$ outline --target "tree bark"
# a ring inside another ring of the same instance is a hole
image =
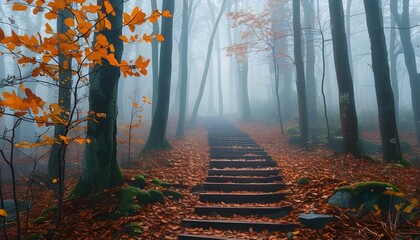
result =
[[[151,43],[152,47],[152,55],[151,59],[152,63],[152,77],[153,81],[152,100],[152,120],[153,120],[156,109],[157,102],[158,96],[158,92],[159,70],[159,44],[156,40]],[[159,22],[157,21],[152,25],[153,27],[152,34],[157,35],[155,34],[159,34],[160,29],[159,28]],[[156,0],[151,0],[151,6],[152,10],[156,10],[157,8],[157,4]]]
[[[61,118],[66,121],[68,121],[69,117],[68,113],[70,112],[71,102],[72,74],[72,58],[68,58],[61,54],[59,57],[59,66],[58,95],[58,105],[64,110],[64,114],[61,115]],[[56,143],[52,145],[51,151],[49,155],[48,168],[48,174],[50,178],[58,178],[60,169],[59,164],[62,164],[61,161],[63,158],[64,151],[60,149],[61,143]],[[57,33],[66,33],[69,28],[64,22],[65,19],[74,17],[67,8],[66,10],[60,10],[57,19]],[[66,133],[66,127],[61,124],[54,126],[54,138],[58,140],[62,134],[64,137]],[[66,60],[68,68],[64,69],[62,66]]]
[[[382,14],[378,0],[364,0],[364,4],[366,13],[366,18],[372,53],[372,65],[374,76],[377,101],[378,108],[379,124],[381,135],[381,139],[383,151],[383,160],[389,162],[399,162],[402,158],[395,115],[393,94],[390,81],[390,77],[385,38],[383,27],[383,23]]]
[[[315,73],[315,56],[314,37],[313,32],[315,21],[315,17],[314,0],[304,0],[302,4],[305,16],[305,29],[306,51],[306,77],[307,86],[308,108],[308,116],[311,120],[309,123],[310,133],[313,141],[315,140],[317,133],[317,120],[318,116],[317,111],[317,93]]]
[[[162,19],[162,34],[165,38],[165,42],[161,43],[160,56],[160,66],[165,66],[165,68],[159,68],[158,96],[156,108],[152,123],[152,124],[148,139],[142,152],[158,149],[166,149],[171,147],[166,137],[167,124],[168,120],[170,97],[171,76],[172,66],[172,51],[173,21],[173,17]],[[174,16],[174,1],[170,0],[171,1],[164,1],[162,7],[162,11],[168,10]]]
[[[182,24],[180,42],[180,73],[180,99],[178,120],[176,134],[176,138],[183,138],[184,136],[185,121],[186,113],[187,94],[188,78],[188,43],[189,41],[188,36],[189,20],[190,14],[188,0],[183,0]]]
[[[394,18],[391,17],[390,39],[389,48],[390,73],[392,90],[393,90],[395,106],[395,112],[397,124],[398,126],[399,118],[399,90],[397,72],[397,63],[398,53],[396,53],[396,37],[395,22]]]
[[[91,140],[91,143],[86,145],[82,165],[82,174],[75,188],[71,195],[80,196],[87,195],[93,192],[99,192],[121,184],[125,181],[123,175],[116,158],[116,147],[117,143],[116,139],[117,129],[116,125],[117,119],[117,103],[118,83],[121,72],[119,68],[112,66],[104,59],[102,65],[96,65],[90,70],[89,79],[90,83],[89,94],[89,110],[98,113],[105,113],[107,118],[99,118],[97,123],[93,121],[89,121],[87,125],[87,138]],[[123,41],[118,37],[122,35],[123,2],[120,0],[109,0],[115,11],[115,16],[109,15],[107,17],[112,25],[112,29],[94,33],[94,39],[101,33],[107,38],[109,43],[114,45],[115,51],[115,57],[120,63],[123,51]],[[102,5],[102,0],[98,0],[98,5]]]
[[[227,0],[223,0],[220,11],[217,18],[211,35],[210,38],[208,46],[208,50],[206,59],[205,66],[202,78],[198,95],[194,106],[192,115],[191,120],[191,125],[195,125],[199,107],[202,99],[206,82],[209,69],[210,63],[213,47],[213,45],[215,37],[219,23],[224,12]]]
[[[300,0],[293,0],[293,23],[294,45],[294,55],[296,67],[296,81],[298,98],[299,118],[299,122],[301,142],[306,148],[311,146],[310,134],[309,129],[307,104],[305,75],[304,72],[304,64],[302,54],[302,38],[301,34],[300,11]]]
[[[330,19],[333,44],[334,59],[336,70],[337,82],[339,90],[339,95],[340,117],[343,135],[343,152],[347,153],[351,153],[359,158],[361,155],[359,144],[357,115],[355,105],[353,84],[348,53],[344,20],[344,15],[343,11],[342,0],[329,0]]]
[[[417,67],[416,58],[414,50],[411,39],[410,23],[409,12],[409,0],[403,0],[402,14],[399,14],[398,9],[398,0],[393,0],[395,1],[390,1],[391,7],[391,12],[394,18],[399,29],[400,38],[404,51],[404,55],[405,63],[409,77],[410,81],[412,106],[413,110],[416,133],[418,144],[420,144],[420,79],[420,73],[417,72]]]

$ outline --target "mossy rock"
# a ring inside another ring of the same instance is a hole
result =
[[[153,202],[153,201],[152,197],[150,193],[145,191],[140,191],[138,195],[137,196],[137,200],[139,204],[143,205],[148,204]]]
[[[164,188],[168,188],[172,186],[172,184],[167,182],[160,181],[159,179],[155,178],[153,178],[152,181],[153,183]]]
[[[137,197],[139,196],[142,191],[139,188],[131,186],[124,186],[119,190],[118,194],[120,201],[117,207],[117,211],[122,212],[134,213],[136,210],[140,208],[140,207],[136,202]]]
[[[307,185],[310,181],[310,179],[306,177],[303,177],[299,179],[298,178],[297,183],[303,185]]]
[[[388,183],[378,182],[361,182],[351,186],[342,187],[335,190],[334,196],[329,199],[329,203],[336,205],[340,205],[340,204],[348,206],[350,208],[356,209],[363,213],[373,211],[380,209],[383,213],[394,212],[395,210],[394,206],[397,205],[407,206],[411,203],[402,197],[404,194],[394,185]],[[337,203],[333,200],[335,196],[343,195],[341,194],[349,194],[349,197],[344,201],[348,201],[348,204]]]
[[[141,189],[144,189],[147,185],[147,181],[146,181],[144,176],[142,175],[136,175],[136,177],[135,175],[133,179],[129,184],[132,186],[137,187]]]
[[[39,217],[34,219],[30,221],[32,225],[33,224],[39,224],[44,222],[47,218],[43,216],[41,216]]]
[[[173,197],[174,200],[179,200],[183,198],[184,197],[183,194],[180,193],[176,191],[170,190],[163,190],[162,192],[165,196],[169,196]]]
[[[151,196],[153,202],[157,202],[162,203],[164,202],[164,195],[161,191],[154,189],[150,190],[148,192]]]

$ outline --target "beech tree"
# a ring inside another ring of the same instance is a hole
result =
[[[309,129],[308,116],[307,100],[306,93],[306,82],[305,77],[304,64],[302,54],[302,42],[300,16],[300,0],[293,0],[293,25],[294,47],[294,53],[296,72],[296,82],[298,98],[299,120],[299,127],[300,131],[301,143],[307,147],[311,145],[310,133]]]
[[[162,19],[162,34],[166,40],[161,44],[160,55],[160,61],[159,65],[164,67],[159,68],[158,95],[155,112],[153,117],[152,124],[148,139],[142,151],[147,151],[157,149],[166,149],[171,147],[167,139],[166,134],[169,110],[170,93],[172,62],[172,45],[173,23],[173,17],[169,18]],[[174,1],[170,0],[164,0],[162,7],[163,11],[173,14],[174,10]]]
[[[339,91],[339,95],[340,117],[343,135],[343,152],[350,153],[356,156],[360,157],[361,155],[359,144],[357,115],[355,105],[353,83],[349,59],[345,29],[343,8],[341,0],[329,0],[330,20],[333,45],[334,58],[337,80]]]
[[[390,81],[390,77],[385,37],[383,29],[383,24],[382,13],[380,7],[380,1],[376,0],[364,0],[364,4],[366,13],[366,18],[372,53],[372,66],[374,75],[376,94],[378,109],[379,124],[383,151],[383,160],[389,162],[398,162],[402,160],[401,151],[395,115],[395,108],[392,89]]]
[[[402,0],[402,11],[401,15],[398,11],[399,0],[394,0],[390,2],[391,12],[395,20],[400,36],[401,44],[404,50],[404,57],[405,63],[409,77],[411,90],[411,99],[414,117],[414,122],[416,131],[417,141],[420,145],[420,80],[420,72],[417,71],[417,67],[416,58],[411,38],[410,23],[409,8],[410,0]]]

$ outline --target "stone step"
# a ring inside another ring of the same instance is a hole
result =
[[[217,215],[224,216],[241,215],[245,216],[252,215],[265,216],[271,218],[280,218],[286,216],[292,210],[292,206],[274,207],[240,207],[218,206],[199,206],[195,208],[195,213],[199,215]]]
[[[190,219],[186,219],[182,221],[182,225],[186,227],[199,228],[225,229],[234,230],[232,229],[239,230],[248,231],[251,229],[254,231],[258,231],[260,232],[265,230],[287,232],[295,230],[295,224],[289,223],[283,223],[261,222],[247,222],[243,221],[215,220],[202,220]]]
[[[235,160],[233,159],[240,160],[272,160],[272,157],[270,156],[260,156],[238,155],[226,155],[222,156],[212,156],[211,158],[216,160],[217,159],[228,159]]]
[[[230,176],[232,177],[224,176],[207,176],[206,178],[206,182],[224,182],[243,183],[266,183],[279,181],[283,180],[281,176],[259,177],[251,177],[245,176],[247,177],[236,176],[238,177]]]
[[[216,183],[207,182],[203,183],[203,185],[204,190],[209,191],[234,192],[237,191],[260,192],[275,192],[277,191],[285,188],[285,185],[282,183]]]
[[[226,154],[230,155],[235,154],[239,154],[243,155],[247,154],[266,155],[268,153],[263,150],[255,150],[247,149],[231,148],[227,148],[214,150],[212,147],[210,150],[210,154]]]
[[[279,173],[279,169],[277,168],[273,168],[271,169],[209,169],[208,171],[208,175],[211,176],[216,176],[214,175],[223,176],[267,176],[278,175]]]
[[[202,202],[219,203],[223,202],[224,203],[273,203],[278,202],[284,199],[287,193],[199,193],[199,200]]]
[[[261,147],[258,144],[253,142],[249,143],[241,143],[226,141],[212,141],[214,142],[209,142],[209,146],[212,147]]]
[[[264,160],[211,160],[210,163],[210,168],[258,168],[269,167],[273,167],[277,166],[277,163],[273,161],[262,159]]]
[[[182,234],[178,235],[178,240],[239,240],[241,239],[228,238],[216,237],[209,235],[195,235],[185,234]]]
[[[247,152],[240,153],[239,151],[238,153],[234,152],[228,152],[212,153],[211,151],[210,156],[212,158],[221,158],[228,157],[230,158],[235,157],[240,158],[244,156],[251,156],[255,158],[255,157],[262,156],[267,156],[267,153],[265,152],[245,153]]]

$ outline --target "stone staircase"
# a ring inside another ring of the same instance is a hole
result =
[[[184,219],[182,223],[183,227],[188,228],[213,229],[228,231],[228,230],[257,231],[276,231],[289,232],[295,228],[295,224],[276,220],[289,214],[292,209],[290,205],[282,206],[281,202],[286,196],[285,186],[281,181],[280,170],[270,156],[247,134],[238,129],[224,118],[213,118],[208,120],[208,137],[211,160],[206,180],[203,184],[204,192],[199,194],[200,201],[207,204],[203,206],[196,206],[194,210],[199,217],[195,219]],[[209,239],[234,239],[215,236],[203,235],[181,234],[177,239],[184,240]],[[249,221],[235,220],[235,215],[244,216],[250,216]],[[201,216],[218,216],[212,219],[206,219]],[[272,221],[263,221],[261,217],[274,219]],[[252,203],[258,203],[256,207]]]

